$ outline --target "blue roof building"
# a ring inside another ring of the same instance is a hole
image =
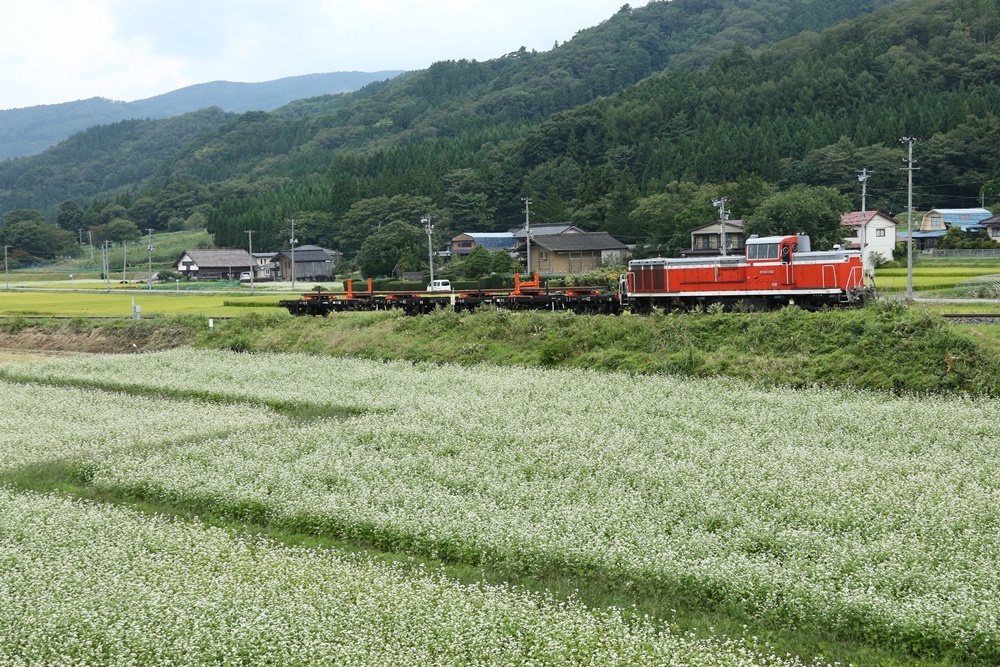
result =
[[[948,227],[955,225],[961,226],[964,231],[969,231],[969,227],[977,227],[985,220],[994,216],[991,211],[985,208],[967,208],[963,209],[933,209],[924,214],[920,221],[919,231],[924,232],[946,231]]]

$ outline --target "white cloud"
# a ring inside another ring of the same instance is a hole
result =
[[[0,44],[0,109],[101,96],[130,101],[210,80],[259,81],[310,73],[350,70],[422,69],[439,60],[466,58],[485,61],[521,47],[544,50],[610,17],[620,6],[620,0],[550,0],[544,3],[521,0],[377,0],[364,3],[322,0],[288,0],[284,5],[270,0],[37,0],[5,8],[6,37]]]

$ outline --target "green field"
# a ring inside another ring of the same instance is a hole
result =
[[[207,317],[228,317],[242,315],[252,312],[286,312],[276,307],[283,297],[279,295],[250,295],[249,290],[242,294],[210,294],[182,292],[178,293],[139,290],[102,292],[90,291],[35,290],[31,291],[0,291],[0,317],[23,317],[46,316],[75,317],[131,317],[133,302],[140,307],[142,317],[169,315],[203,315]]]
[[[977,262],[973,265],[967,264],[942,265],[926,263],[913,269],[913,287],[915,292],[936,292],[953,289],[964,283],[983,277],[1000,276],[1000,261],[992,262]],[[887,292],[903,292],[907,285],[907,268],[884,268],[876,270],[876,282],[879,290]]]

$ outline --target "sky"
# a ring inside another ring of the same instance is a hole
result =
[[[417,70],[442,60],[490,60],[522,47],[543,52],[614,15],[625,0],[34,0],[7,2],[3,10],[4,39],[0,41],[0,110],[100,97],[123,101],[142,99],[198,83],[217,81],[257,82],[304,74],[347,71]],[[631,2],[634,8],[646,2]]]

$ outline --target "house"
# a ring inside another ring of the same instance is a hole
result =
[[[299,280],[327,280],[333,276],[335,267],[342,253],[335,251],[329,251],[314,245],[303,245],[292,249],[280,251],[274,255],[273,259],[279,278],[283,280],[291,280],[293,276]],[[292,268],[293,256],[294,254],[294,275]]]
[[[862,232],[864,233],[865,245],[863,252],[863,261],[865,269],[873,269],[875,262],[873,258],[876,254],[886,261],[893,261],[896,241],[896,231],[900,223],[892,217],[876,211],[856,212],[844,213],[841,217],[841,225],[845,234],[844,241],[848,249],[862,249]]]
[[[276,253],[272,252],[256,252],[252,254],[253,262],[254,281],[269,281],[274,280],[274,276],[277,270],[277,264],[273,261]]]
[[[990,239],[997,242],[1000,242],[1000,215],[995,215],[991,217],[980,221],[979,225],[985,229]]]
[[[597,269],[604,265],[624,264],[627,257],[628,246],[604,232],[581,232],[535,235],[533,228],[530,247],[532,271],[544,274],[581,273]]]
[[[691,249],[681,255],[692,257],[710,255],[721,255],[722,221],[720,220],[696,228],[691,230]],[[745,238],[742,220],[727,220],[725,223],[726,255],[743,254],[745,246]]]
[[[468,255],[477,247],[483,247],[492,252],[514,252],[517,248],[517,241],[511,232],[501,233],[463,233],[453,238],[450,243],[449,250],[449,255],[462,257]]]
[[[962,227],[963,231],[976,232],[981,222],[993,216],[992,212],[984,208],[969,208],[965,209],[933,209],[924,214],[921,218],[919,227],[914,230],[913,238],[921,251],[935,248],[938,240],[945,235],[949,227],[957,225]]]
[[[224,279],[233,280],[238,278],[241,273],[250,271],[253,261],[247,250],[219,249],[213,250],[185,250],[175,264],[176,270],[183,276],[187,278],[206,279]]]

